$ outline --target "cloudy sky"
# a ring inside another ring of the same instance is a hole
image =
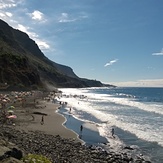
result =
[[[27,33],[38,45],[44,54],[46,56],[55,62],[65,65],[70,66],[79,77],[99,80],[105,83],[115,84],[119,86],[163,86],[163,4],[163,0],[45,0],[0,0],[0,18],[13,27]]]

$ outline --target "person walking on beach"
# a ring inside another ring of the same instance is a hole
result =
[[[83,128],[82,124],[80,127],[80,132],[82,132]]]
[[[44,123],[44,115],[42,115],[41,121],[41,125],[45,124]]]
[[[80,131],[79,138],[82,139],[82,135],[83,125],[80,126]]]
[[[112,134],[113,139],[114,137],[114,128],[112,128],[111,132]]]

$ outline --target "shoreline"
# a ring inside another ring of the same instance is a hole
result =
[[[69,129],[63,125],[68,121],[61,113],[58,113],[59,104],[55,104],[51,102],[46,102],[37,98],[36,102],[33,97],[26,99],[25,103],[22,102],[14,103],[15,107],[14,113],[18,117],[11,123],[13,124],[8,124],[2,125],[1,130],[0,138],[6,140],[6,144],[5,149],[10,150],[12,149],[7,145],[11,142],[15,144],[15,146],[22,150],[26,154],[30,153],[41,154],[46,156],[51,159],[53,163],[58,162],[69,162],[73,163],[94,162],[99,162],[97,163],[120,161],[126,162],[135,161],[131,156],[128,156],[126,152],[122,153],[116,153],[112,151],[107,151],[100,148],[97,148],[93,146],[89,146],[85,145],[83,141],[79,139],[80,133],[79,135],[71,129]],[[138,160],[141,162],[145,161],[143,158],[139,157],[136,160]],[[90,138],[90,135],[87,133],[91,130],[87,130],[86,138]],[[79,126],[74,123],[74,127],[75,125],[79,131]],[[44,114],[43,124],[41,124],[42,118]],[[94,132],[90,134],[97,134],[97,132]],[[2,159],[2,152],[0,156]],[[85,131],[85,127],[83,133],[83,135]],[[0,146],[1,149],[1,143]]]
[[[57,111],[57,112],[65,117],[66,121],[63,124],[65,127],[73,131],[78,135],[80,140],[84,141],[86,145],[98,146],[102,146],[107,144],[108,143],[109,143],[107,139],[104,137],[100,136],[99,132],[95,124],[92,124],[81,121],[73,117],[74,116],[70,113],[66,114],[64,108],[62,108]],[[81,124],[83,127],[82,131],[80,130]]]
[[[123,146],[119,146],[119,143],[117,147],[113,142],[114,146],[111,146],[111,142],[104,137],[100,135],[98,130],[92,128],[96,128],[96,124],[93,124],[89,122],[85,122],[75,118],[68,110],[63,107],[64,108],[59,109],[59,113],[63,115],[66,119],[67,120],[64,124],[67,128],[72,130],[78,134],[80,139],[84,141],[87,146],[91,146],[92,147],[97,148],[111,152],[119,154],[121,153],[121,154],[125,153],[130,156],[135,160],[140,157],[140,158],[144,159],[148,162],[150,162],[149,154],[148,156],[146,152],[146,154],[138,148],[135,148],[134,145],[130,144],[129,145],[125,144],[123,144]],[[83,132],[81,135],[80,128],[79,130],[80,125],[83,125]],[[109,138],[113,141],[116,138]],[[67,106],[68,108],[70,107],[68,106]],[[116,130],[117,132],[117,127]]]

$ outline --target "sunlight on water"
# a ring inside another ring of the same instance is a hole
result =
[[[144,140],[148,142],[155,142],[163,147],[163,102],[148,101],[148,97],[144,97],[145,101],[141,100],[138,100],[136,95],[129,94],[123,93],[115,93],[113,89],[112,91],[114,94],[106,92],[103,87],[103,89],[95,89],[96,92],[92,92],[95,90],[93,89],[61,89],[64,94],[70,96],[63,96],[60,100],[67,102],[70,107],[72,107],[72,112],[73,116],[80,120],[87,122],[87,127],[93,127],[88,125],[90,123],[95,124],[99,131],[100,135],[107,138],[111,145],[114,149],[123,147],[123,142],[116,136],[112,142],[111,129],[113,127],[117,127],[125,131],[135,135],[139,139]],[[76,95],[72,96],[69,95]]]
[[[75,108],[74,112],[74,116],[79,119],[83,120],[81,116],[82,115],[78,115],[77,111],[83,112],[82,111],[86,112],[94,117],[99,120],[98,125],[102,127],[101,125],[104,121],[105,122],[111,127],[112,126],[116,126],[122,129],[130,132],[136,135],[137,137],[148,141],[155,142],[163,146],[163,130],[162,126],[157,126],[157,121],[152,122],[152,124],[146,124],[148,120],[146,117],[141,116],[137,117],[133,114],[134,115],[127,116],[120,114],[121,115],[110,114],[115,110],[119,110],[127,112],[130,108],[131,111],[133,109],[129,107],[133,107],[137,109],[137,110],[141,110],[149,112],[155,112],[153,113],[163,114],[163,110],[160,105],[153,104],[147,105],[149,104],[134,101],[130,100],[131,96],[127,96],[130,97],[126,99],[124,98],[116,98],[106,94],[98,94],[88,93],[88,91],[80,89],[62,89],[63,92],[68,95],[70,94],[75,95],[83,95],[88,97],[86,99],[74,98],[62,98],[63,101],[67,101],[69,105],[74,107]],[[99,131],[101,131],[100,135],[107,137],[108,133],[103,133],[99,126]],[[108,104],[106,105],[97,105],[98,102],[102,103],[103,102]],[[114,103],[115,105],[111,108],[109,103]],[[91,121],[91,119],[83,119],[86,121]],[[92,103],[95,101],[96,105]],[[99,123],[101,120],[101,124]],[[125,94],[120,94],[123,95]]]

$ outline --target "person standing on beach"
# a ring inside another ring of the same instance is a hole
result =
[[[82,124],[80,127],[80,132],[82,132],[83,128]]]
[[[45,124],[44,123],[44,115],[42,115],[41,121],[41,125]]]
[[[114,137],[114,128],[112,128],[111,132],[112,134],[113,139]]]
[[[80,131],[79,138],[82,139],[82,135],[83,125],[80,126]]]

